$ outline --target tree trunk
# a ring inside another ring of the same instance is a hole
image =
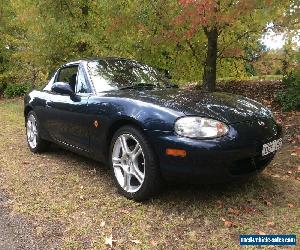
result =
[[[208,41],[208,45],[205,64],[204,66],[203,83],[204,88],[210,92],[215,91],[216,87],[216,75],[217,55],[217,51],[218,33],[217,28],[213,28],[209,30],[205,29],[205,33],[207,37]]]

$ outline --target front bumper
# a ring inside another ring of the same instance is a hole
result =
[[[210,183],[223,182],[250,176],[262,171],[271,161],[276,153],[273,153],[263,157],[261,155],[263,144],[282,137],[281,127],[276,124],[276,132],[262,133],[264,131],[257,131],[252,127],[248,127],[244,122],[230,127],[229,134],[223,137],[209,140],[198,140],[181,137],[171,132],[147,131],[147,135],[152,144],[155,151],[158,157],[161,171],[164,178],[168,180],[202,183]],[[177,157],[166,155],[166,148],[181,149],[186,150],[187,154],[185,157]]]

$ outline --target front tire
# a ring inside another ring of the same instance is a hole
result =
[[[160,191],[162,184],[162,180],[158,165],[158,162],[155,154],[151,146],[141,130],[131,126],[124,126],[117,131],[112,138],[110,150],[110,164],[114,180],[120,193],[126,197],[133,200],[140,201],[148,199]]]
[[[29,149],[34,153],[39,153],[44,151],[48,148],[50,143],[47,141],[43,140],[40,136],[39,123],[36,115],[34,111],[30,111],[27,116],[26,121],[26,129],[27,141]]]

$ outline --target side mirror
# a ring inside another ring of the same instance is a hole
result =
[[[57,94],[67,95],[71,96],[71,97],[75,95],[75,94],[70,85],[68,84],[70,83],[64,82],[55,82],[52,86],[51,90],[54,92],[59,93]]]

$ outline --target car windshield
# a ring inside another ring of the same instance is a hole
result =
[[[88,71],[94,86],[96,92],[101,92],[122,89],[145,87],[157,88],[164,87],[168,84],[167,78],[159,71],[149,66],[135,61],[120,59],[102,59],[104,60],[93,61],[88,63]]]

